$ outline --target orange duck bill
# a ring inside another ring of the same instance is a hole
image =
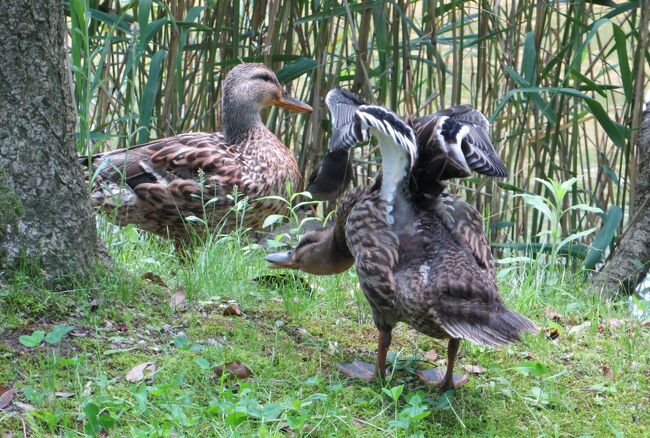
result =
[[[288,109],[292,111],[301,113],[304,112],[310,112],[314,109],[311,106],[301,101],[290,96],[287,92],[283,90],[282,95],[278,98],[273,101],[273,105],[283,108]]]

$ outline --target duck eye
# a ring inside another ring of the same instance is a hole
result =
[[[267,73],[261,73],[255,76],[254,75],[254,79],[258,79],[269,82],[275,82],[271,75]]]

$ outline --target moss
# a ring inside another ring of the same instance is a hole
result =
[[[8,185],[6,174],[0,169],[0,236],[4,233],[8,225],[13,224],[23,215],[23,207],[22,203],[11,187]]]

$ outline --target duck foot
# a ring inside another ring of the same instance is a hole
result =
[[[446,371],[440,368],[430,368],[432,369],[418,370],[416,373],[419,378],[424,382],[430,385],[436,386],[445,391],[450,389],[459,388],[469,381],[469,377],[466,375],[453,374],[453,378],[446,380]]]
[[[355,359],[352,363],[338,363],[337,367],[339,371],[347,376],[360,379],[361,380],[367,382],[373,381],[376,377],[376,368],[375,364],[366,363]]]

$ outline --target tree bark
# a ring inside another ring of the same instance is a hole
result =
[[[619,294],[632,294],[636,287],[646,276],[650,267],[650,101],[648,101],[645,108],[638,141],[637,181],[633,215],[621,239],[603,269],[593,277],[593,283],[599,293],[606,298]]]
[[[97,241],[94,217],[81,167],[77,162],[74,136],[75,118],[71,93],[71,77],[67,62],[65,17],[62,2],[58,0],[25,1],[21,0],[1,0],[0,5],[0,276],[25,265],[41,270],[46,281],[52,286],[67,287],[73,280],[88,276],[93,266]]]

